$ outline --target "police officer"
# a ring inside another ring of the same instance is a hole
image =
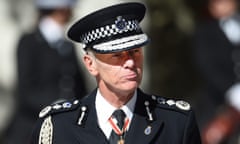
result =
[[[72,43],[65,40],[64,33],[65,26],[69,21],[72,15],[72,8],[76,2],[75,0],[35,0],[35,5],[38,11],[39,17],[38,22],[34,30],[23,34],[20,38],[17,49],[17,52],[18,88],[16,100],[16,110],[7,130],[5,134],[5,137],[8,144],[27,143],[31,134],[32,127],[37,119],[39,111],[52,102],[61,99],[66,99],[78,97],[79,98],[85,95],[86,93],[84,78],[83,73],[80,68],[76,54]]]
[[[81,19],[70,28],[67,34],[70,39],[83,44],[83,48],[86,52],[83,58],[84,63],[89,73],[95,77],[98,87],[86,97],[82,99],[57,103],[48,106],[39,113],[40,119],[34,131],[31,144],[64,144],[68,143],[73,144],[155,144],[159,143],[166,144],[200,144],[201,142],[198,128],[193,111],[187,102],[180,100],[173,100],[158,96],[146,94],[139,87],[142,78],[143,70],[143,47],[149,40],[147,36],[141,29],[139,24],[144,17],[145,13],[145,6],[140,3],[123,3],[104,8],[90,14]]]

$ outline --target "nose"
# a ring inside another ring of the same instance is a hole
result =
[[[129,50],[126,54],[125,58],[124,59],[124,67],[126,68],[130,68],[134,67],[135,63],[135,61],[133,53],[130,51]]]
[[[124,64],[124,67],[127,68],[133,68],[135,64],[135,61],[132,59],[127,59]]]

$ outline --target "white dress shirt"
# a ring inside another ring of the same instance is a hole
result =
[[[62,26],[52,19],[53,18],[47,17],[43,17],[45,18],[42,18],[39,24],[39,27],[40,31],[49,44],[51,44],[55,43],[60,40],[63,39],[64,39],[64,30],[63,26]]]
[[[235,44],[239,44],[240,42],[240,16],[236,15],[234,16],[220,20],[220,26],[228,39],[229,39],[231,43]]]
[[[107,138],[109,138],[112,130],[112,128],[108,120],[111,117],[112,113],[118,108],[116,108],[106,101],[106,100],[101,94],[99,90],[97,92],[95,104],[97,114],[98,122],[99,126]],[[125,113],[127,117],[130,121],[127,129],[128,129],[131,123],[132,118],[133,116],[133,112],[134,110],[137,97],[137,92],[135,91],[134,95],[127,104],[121,107],[121,108]]]
[[[240,111],[240,83],[237,83],[235,84],[229,88],[227,92],[226,93],[226,98],[229,104],[237,110]]]

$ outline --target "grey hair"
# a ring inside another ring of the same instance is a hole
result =
[[[95,54],[95,52],[90,48],[86,48],[85,50],[85,54],[90,56],[94,58],[95,59],[96,59]]]

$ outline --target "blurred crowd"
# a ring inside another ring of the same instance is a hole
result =
[[[192,26],[186,18],[180,17],[181,20],[186,22],[182,25],[178,25],[176,21],[172,21],[173,14],[167,15],[165,21],[169,20],[171,24],[157,29],[153,29],[164,23],[164,19],[153,19],[156,15],[160,18],[165,16],[158,12],[150,11],[154,9],[168,10],[162,1],[157,4],[150,1],[143,1],[151,8],[148,14],[148,20],[145,26],[154,42],[148,49],[152,47],[153,59],[147,57],[146,68],[145,66],[147,78],[142,85],[145,89],[151,91],[156,89],[160,90],[168,86],[169,90],[162,93],[164,96],[181,95],[187,93],[192,96],[179,97],[189,100],[196,112],[197,119],[201,130],[203,144],[240,144],[240,27],[239,0],[203,0],[200,11],[194,15],[202,14],[198,16],[192,16]],[[82,66],[79,60],[81,53],[78,48],[65,38],[64,32],[68,26],[73,22],[75,17],[80,17],[93,9],[114,3],[127,1],[109,0],[97,2],[92,0],[3,0],[0,3],[0,19],[2,23],[0,27],[1,34],[0,37],[2,47],[0,49],[0,143],[7,144],[24,143],[24,140],[28,137],[34,123],[38,116],[38,112],[48,104],[54,102],[85,95],[91,89],[95,87]],[[184,28],[189,27],[187,40],[180,38],[177,42],[171,39],[179,38],[179,34],[183,32],[182,30],[174,31],[172,29],[173,25]],[[159,79],[166,79],[166,73],[173,79],[166,80],[169,84],[164,81],[159,81]],[[169,64],[176,63],[172,71],[168,71]],[[188,16],[193,15],[193,11],[184,9]],[[169,53],[162,55],[160,50],[169,50]],[[168,56],[177,57],[175,62],[171,61]],[[171,48],[164,47],[169,40]],[[195,85],[191,87],[184,85],[183,80],[190,85]],[[184,50],[176,47],[190,47]],[[150,50],[145,52],[150,55],[152,55]],[[184,61],[178,61],[179,56]],[[180,77],[182,73],[186,77]],[[179,20],[179,16],[174,18]],[[156,44],[159,49],[155,48]],[[188,1],[180,1],[183,3]],[[182,67],[181,63],[185,63]]]

